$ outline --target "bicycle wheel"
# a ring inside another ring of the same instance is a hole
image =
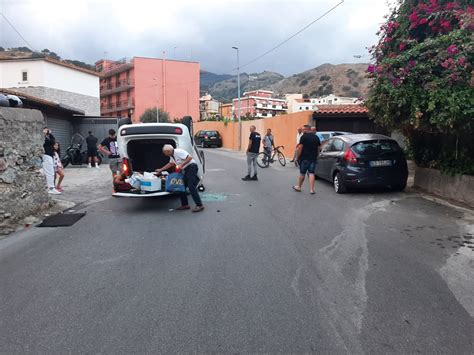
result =
[[[257,159],[257,165],[261,168],[267,168],[269,165],[269,160],[267,155],[263,152],[262,152],[258,154]]]
[[[282,154],[284,153],[278,152],[278,160],[281,165],[284,166],[286,165],[286,159],[284,155]]]

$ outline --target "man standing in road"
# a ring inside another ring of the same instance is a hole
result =
[[[261,138],[260,134],[256,132],[256,128],[253,124],[250,128],[250,133],[248,145],[246,153],[247,155],[248,174],[241,180],[248,181],[258,181],[257,174],[257,158],[261,142]],[[253,170],[254,174],[252,176],[252,164],[253,166]]]
[[[300,126],[297,130],[296,140],[295,151],[293,158],[290,162],[295,162],[295,161],[297,158],[297,152],[298,152],[297,148],[299,144],[301,138],[303,134],[302,132],[302,128]]]
[[[45,139],[43,146],[44,150],[42,165],[43,174],[45,175],[48,188],[48,194],[60,194],[62,193],[55,188],[54,179],[55,174],[54,167],[54,159],[53,161],[54,153],[54,149],[53,147],[55,143],[55,138],[48,127],[43,128],[44,139]]]
[[[99,146],[99,150],[106,155],[109,159],[109,166],[112,173],[113,181],[114,183],[115,175],[119,172],[120,168],[120,156],[118,150],[117,140],[116,135],[116,131],[113,129],[109,129],[109,136],[103,140]]]
[[[304,129],[304,133],[300,140],[297,150],[298,152],[297,158],[298,157],[300,172],[297,185],[292,187],[296,192],[301,192],[301,188],[305,179],[305,175],[309,174],[310,194],[315,194],[314,186],[315,184],[315,178],[314,174],[315,168],[317,162],[317,158],[319,151],[320,141],[316,134],[311,131],[311,126],[305,124]]]
[[[266,156],[269,161],[271,160],[271,157],[272,149],[275,149],[274,138],[272,134],[271,129],[267,129],[267,132],[265,136],[264,135],[263,143]]]
[[[88,136],[86,139],[87,146],[88,162],[88,168],[91,168],[92,166],[91,164],[93,159],[96,168],[99,168],[98,152],[97,148],[98,138],[93,135],[91,131],[88,132]]]

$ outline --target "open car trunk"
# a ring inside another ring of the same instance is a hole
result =
[[[162,149],[165,144],[169,144],[176,148],[176,142],[171,139],[138,139],[136,140],[132,140],[127,143],[127,151],[131,166],[132,171],[139,172],[152,172],[157,169],[160,168],[169,162],[169,157],[167,157],[163,154]]]

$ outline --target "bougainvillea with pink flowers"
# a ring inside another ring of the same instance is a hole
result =
[[[374,62],[368,68],[369,75],[374,79],[367,103],[372,116],[379,123],[391,129],[401,129],[408,138],[414,157],[419,164],[438,168],[452,172],[474,174],[474,74],[473,69],[474,47],[474,8],[471,1],[413,0],[401,0],[378,31],[379,43],[369,49]]]

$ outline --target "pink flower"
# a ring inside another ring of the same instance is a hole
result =
[[[454,73],[453,73],[449,75],[449,78],[454,82],[459,80],[459,78],[458,74]]]
[[[394,86],[398,86],[399,85],[401,81],[400,79],[395,77],[395,79],[394,77],[391,81]]]
[[[416,66],[417,62],[414,60],[410,60],[408,63],[408,67],[410,68],[414,68]]]
[[[453,8],[457,7],[458,4],[454,2],[450,2],[446,4],[446,7],[448,10],[455,9]]]
[[[441,21],[441,26],[444,30],[445,29],[449,30],[451,26],[450,22],[445,20],[446,21]]]
[[[444,60],[441,64],[442,67],[446,69],[451,69],[454,65],[454,60],[451,58],[447,58],[449,59]]]
[[[457,62],[458,65],[460,66],[464,66],[466,64],[466,60],[465,57],[460,57]]]
[[[419,24],[425,24],[429,21],[425,18],[422,18],[419,22]]]
[[[399,50],[402,51],[403,51],[406,46],[405,43],[404,44],[403,42],[399,44]]]
[[[412,22],[417,23],[418,21],[418,17],[416,12],[414,10],[409,17],[409,20]]]
[[[369,65],[367,69],[368,72],[370,73],[374,73],[375,71],[375,66],[373,65]]]
[[[388,43],[392,41],[392,38],[390,37],[386,37],[383,41],[384,43]]]
[[[456,55],[458,52],[457,46],[453,44],[454,45],[450,45],[447,49],[448,54],[452,55]]]

